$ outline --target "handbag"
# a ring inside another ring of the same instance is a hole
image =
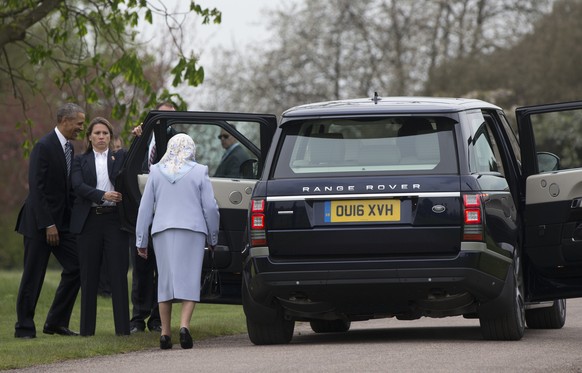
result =
[[[221,280],[220,273],[216,266],[214,255],[214,251],[211,251],[211,269],[206,274],[203,279],[201,287],[201,292],[200,297],[206,299],[215,299],[221,297]]]

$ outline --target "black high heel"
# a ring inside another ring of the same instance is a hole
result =
[[[172,349],[172,346],[171,337],[167,335],[162,335],[160,338],[160,348],[163,349]]]
[[[180,344],[183,349],[191,349],[193,346],[193,341],[190,333],[188,329],[189,328],[181,327],[179,332],[180,336]]]

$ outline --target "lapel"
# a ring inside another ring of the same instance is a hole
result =
[[[114,174],[113,175],[115,160],[115,154],[113,154],[111,150],[110,150],[108,154],[107,163],[108,171],[108,175],[110,180],[113,178]]]
[[[117,151],[114,153],[110,151],[108,157],[108,162],[107,160],[108,168],[108,175],[111,183],[115,186],[115,181],[117,174],[118,174],[122,155],[123,155],[121,151]]]
[[[119,174],[125,159],[126,153],[125,149],[120,149],[113,153],[110,151],[108,159],[108,170],[110,181],[114,186],[116,179]]]
[[[85,177],[88,184],[94,187],[97,185],[97,178],[95,160],[94,151],[87,152],[83,156],[83,161],[81,166],[83,170],[86,170]]]

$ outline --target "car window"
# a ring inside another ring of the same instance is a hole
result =
[[[284,124],[279,156],[273,178],[303,177],[309,175],[317,176],[385,173],[412,174],[432,173],[437,170],[441,173],[458,173],[453,136],[453,121],[448,118],[418,117],[385,117],[380,118],[328,119],[307,120],[300,123],[293,122]]]
[[[501,154],[489,123],[486,120],[481,111],[474,111],[467,114],[468,121],[471,129],[471,136],[468,141],[469,159],[469,167],[471,173],[486,173],[495,172],[505,174],[503,167]]]
[[[534,134],[536,151],[539,154],[553,154],[559,158],[557,169],[565,169],[578,168],[582,167],[582,110],[569,110],[560,112],[544,113],[531,115],[532,130]],[[540,170],[546,169],[540,165]]]
[[[517,160],[519,166],[521,164],[521,153],[518,139],[516,134],[506,117],[504,115],[500,115],[501,122],[504,130],[506,134],[513,153],[513,157]]]
[[[236,135],[231,126],[222,126],[218,123],[173,123],[171,127],[173,132],[189,134],[196,143],[196,161],[208,166],[210,177],[259,179],[256,167],[257,157],[249,147],[237,139]],[[252,141],[256,148],[260,147],[260,136],[259,129],[256,123],[244,122],[228,122],[232,126],[246,138]]]

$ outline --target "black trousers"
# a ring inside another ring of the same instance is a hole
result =
[[[94,335],[96,326],[97,299],[102,260],[106,261],[108,279],[111,286],[111,294],[115,331],[117,335],[130,335],[127,273],[129,265],[129,258],[127,254],[127,248],[129,243],[127,233],[121,230],[119,217],[116,212],[97,215],[92,208],[82,231],[77,238],[77,243],[81,271],[81,315],[80,334],[84,336]]]
[[[133,268],[132,275],[132,290],[131,297],[133,308],[131,322],[131,328],[136,327],[141,330],[144,330],[146,326],[151,330],[156,326],[160,326],[161,323],[157,298],[157,287],[158,277],[156,259],[152,243],[151,236],[148,251],[148,258],[144,259],[138,256],[135,244],[135,236],[130,237],[130,256]]]
[[[59,232],[59,246],[48,246],[45,236],[41,235],[37,238],[24,237],[24,266],[16,303],[17,319],[15,326],[15,337],[36,336],[36,329],[34,319],[36,307],[43,285],[50,254],[54,255],[62,267],[61,279],[55,294],[54,299],[46,319],[46,325],[68,327],[71,315],[80,286],[79,264],[75,240],[75,235],[68,232]]]

